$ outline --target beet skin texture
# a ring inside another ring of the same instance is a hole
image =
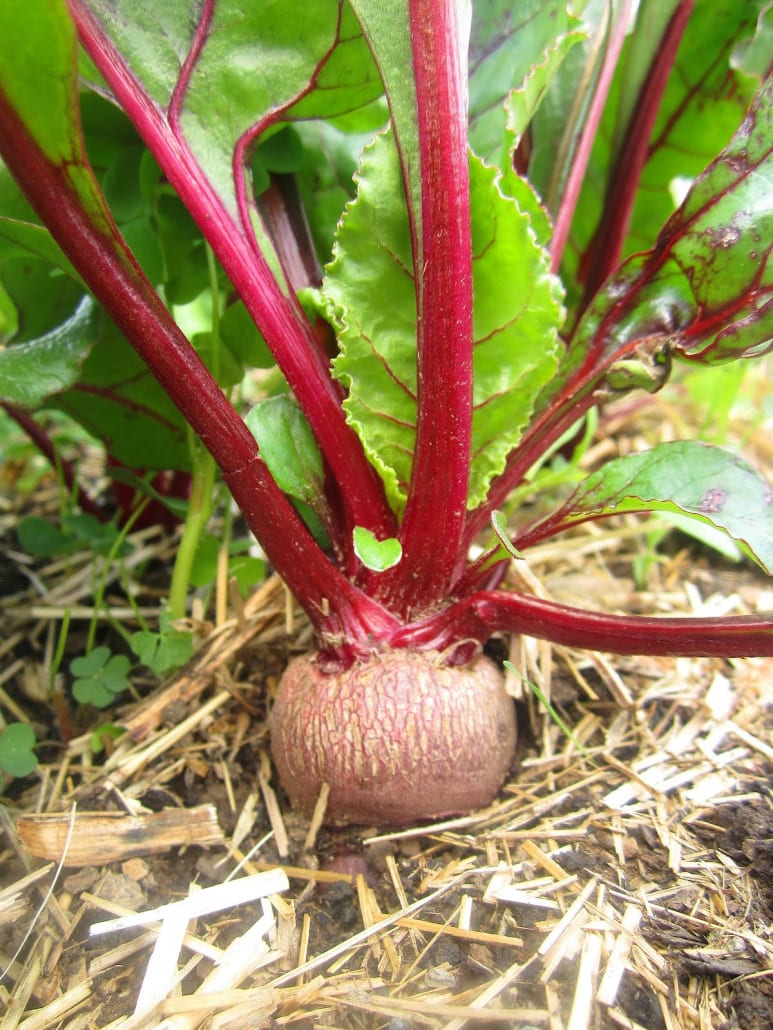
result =
[[[324,821],[329,825],[362,824],[382,826],[402,826],[470,811],[493,801],[513,761],[516,741],[516,721],[513,700],[505,693],[502,675],[493,662],[482,656],[467,667],[447,667],[437,653],[397,650],[378,653],[341,673],[326,673],[312,655],[293,659],[280,682],[271,715],[272,753],[281,784],[293,803],[308,815],[313,810],[324,782],[331,787]]]

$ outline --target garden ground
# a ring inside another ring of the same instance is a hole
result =
[[[23,512],[56,514],[58,488],[44,481],[33,495],[3,501],[3,595],[0,599],[0,705],[7,720],[30,720],[43,742],[37,774],[4,784],[0,866],[0,1028],[200,1027],[539,1027],[740,1028],[768,1028],[773,1010],[773,717],[773,660],[619,658],[565,649],[528,639],[496,640],[491,652],[523,671],[508,683],[518,705],[521,740],[512,772],[492,807],[468,816],[395,831],[366,827],[331,831],[295,815],[272,780],[266,724],[273,689],[288,657],[310,643],[309,628],[274,576],[245,603],[222,581],[211,606],[190,620],[200,646],[190,664],[161,686],[134,678],[137,697],[107,714],[81,711],[70,704],[65,661],[59,696],[47,697],[47,677],[64,609],[72,612],[67,658],[82,653],[92,601],[94,557],[87,553],[47,562],[29,560],[12,546],[13,525]],[[686,537],[672,534],[658,551],[634,516],[589,527],[534,552],[511,573],[513,586],[584,606],[623,611],[732,613],[773,608],[771,581],[747,565],[728,562]],[[135,600],[150,619],[158,609],[176,542],[153,528],[134,535],[134,561],[145,570]],[[645,417],[629,403],[606,413],[629,447],[649,433],[669,434],[681,416],[660,398]],[[770,430],[758,419],[739,427],[747,456],[769,473],[773,465]],[[93,754],[92,727],[109,717],[128,729],[106,756]],[[105,602],[114,620],[134,618],[118,574],[110,573]],[[537,684],[569,727],[569,736],[537,702],[526,681]],[[585,458],[591,463],[607,456],[602,443]],[[232,897],[207,888],[236,883]]]

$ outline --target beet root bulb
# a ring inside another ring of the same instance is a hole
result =
[[[490,803],[502,785],[514,757],[516,730],[514,703],[504,690],[502,675],[493,662],[483,656],[465,668],[445,666],[437,653],[398,650],[379,653],[341,673],[326,673],[311,655],[292,660],[280,682],[271,716],[272,752],[281,783],[293,803],[310,815],[325,782],[330,788],[325,820],[329,825],[369,824],[398,826],[466,812]]]

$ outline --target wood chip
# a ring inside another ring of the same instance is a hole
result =
[[[211,846],[225,843],[214,806],[204,805],[189,809],[170,808],[157,813],[130,815],[118,812],[77,812],[73,821],[70,814],[49,813],[20,816],[15,825],[19,839],[30,854],[36,857],[61,862],[68,867],[102,865],[126,860],[132,857],[153,854],[188,845]],[[65,847],[72,826],[69,846]]]

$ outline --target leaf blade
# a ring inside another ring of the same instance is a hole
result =
[[[570,13],[566,5],[554,0],[531,0],[514,5],[508,0],[487,0],[474,3],[470,51],[470,144],[477,154],[505,171],[509,163],[509,155],[519,142],[553,77],[569,49],[583,38],[582,22]]]
[[[78,380],[83,365],[96,342],[96,318],[95,305],[90,298],[84,297],[71,317],[56,329],[34,340],[27,341],[0,350],[0,398],[30,409],[36,409],[46,400],[71,388]]]
[[[410,477],[416,427],[416,307],[409,232],[402,194],[399,166],[391,135],[382,134],[365,150],[358,178],[357,199],[348,207],[338,235],[333,262],[327,267],[323,292],[339,330],[341,353],[334,363],[334,372],[348,387],[344,408],[385,483],[391,503],[399,509],[404,502]],[[472,461],[467,508],[478,506],[526,427],[537,395],[555,373],[559,348],[557,329],[563,316],[560,285],[549,273],[547,256],[535,239],[530,215],[500,191],[497,171],[470,157],[474,284]]]
[[[734,540],[767,572],[773,571],[773,490],[760,474],[740,458],[723,449],[696,441],[678,441],[660,445],[648,451],[628,455],[611,461],[584,481],[555,514],[542,525],[550,527],[551,533],[588,520],[626,512],[658,511],[682,513],[723,531]]]
[[[612,366],[645,353],[662,364],[673,354],[700,363],[713,364],[767,353],[773,346],[773,163],[773,75],[760,90],[751,109],[729,144],[696,180],[680,208],[668,220],[651,251],[627,259],[607,281],[577,327],[553,390],[571,390],[578,383],[600,382]]]

